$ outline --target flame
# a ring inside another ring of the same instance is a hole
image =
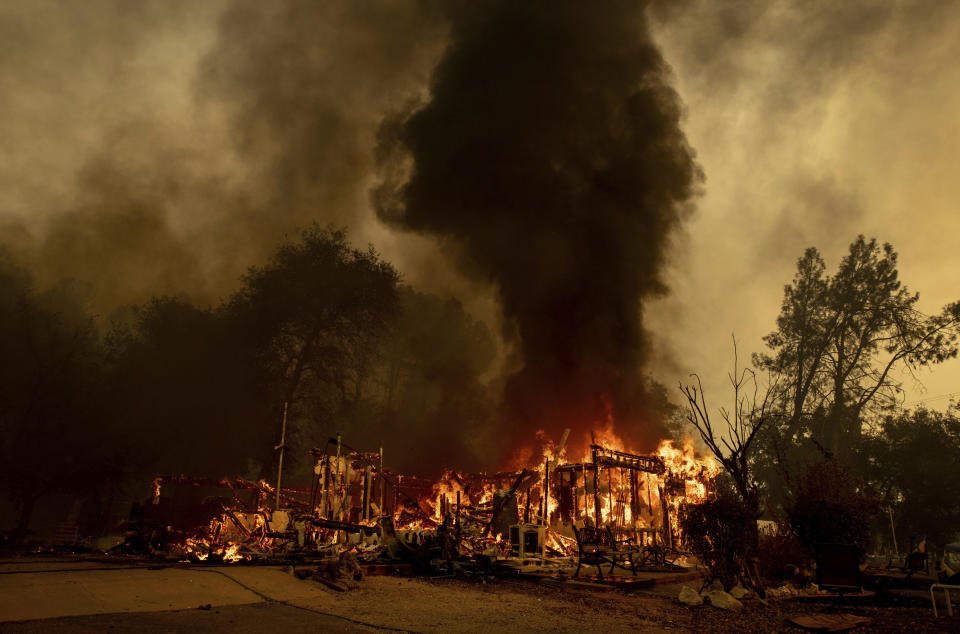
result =
[[[668,472],[677,477],[681,477],[689,483],[702,484],[703,480],[715,480],[721,468],[713,458],[698,456],[691,438],[687,437],[680,448],[675,447],[672,440],[665,440],[660,443],[656,454],[666,463]]]
[[[240,549],[240,545],[236,544],[229,544],[224,550],[222,556],[223,561],[227,563],[232,563],[243,560],[243,558],[239,553]]]
[[[620,538],[666,540],[679,535],[678,517],[682,505],[701,502],[709,496],[720,467],[713,459],[699,456],[690,437],[678,444],[665,439],[652,455],[635,451],[617,432],[610,407],[602,420],[595,422],[587,435],[587,451],[580,461],[570,463],[566,443],[538,431],[534,442],[517,450],[513,457],[524,460],[515,471],[491,476],[446,470],[434,483],[415,481],[406,487],[403,504],[396,504],[391,511],[398,537],[406,542],[422,544],[439,530],[450,530],[455,521],[459,546],[494,556],[506,555],[511,547],[509,539],[491,530],[494,494],[516,482],[517,490],[518,522],[533,522],[545,527],[545,546],[551,554],[572,554],[577,550],[569,522],[612,527]],[[259,482],[258,509],[250,512],[224,508],[224,513],[212,520],[206,530],[185,540],[183,549],[193,560],[237,562],[257,551],[268,551],[289,543],[292,528],[285,529],[286,535],[278,535],[267,520],[275,517],[269,506],[275,496],[275,488],[265,481]],[[365,468],[357,468],[354,457],[341,456],[338,465],[335,457],[325,456],[326,466],[340,473],[335,482],[325,480],[324,500],[337,500],[323,517],[319,507],[307,511],[315,517],[375,526],[382,511],[376,506],[377,518],[356,519],[356,500],[346,501],[350,491],[364,476]],[[314,527],[311,538],[335,549],[343,547],[333,538],[339,531]],[[154,482],[154,495],[159,494],[160,480]],[[523,467],[529,475],[519,479]],[[281,494],[284,501],[294,498]],[[408,482],[397,476],[397,483]]]

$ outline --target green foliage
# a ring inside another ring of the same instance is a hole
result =
[[[779,400],[781,414],[777,435],[796,447],[810,437],[826,452],[847,457],[859,440],[864,414],[892,406],[901,390],[894,369],[910,370],[957,356],[958,303],[947,306],[940,315],[927,316],[917,310],[918,295],[900,284],[896,253],[892,247],[859,236],[850,246],[835,275],[827,277],[825,263],[816,248],[809,248],[799,260],[794,281],[786,287],[776,330],[764,338],[771,352],[753,357],[756,365],[781,377]]]
[[[796,484],[792,501],[787,510],[791,529],[801,544],[812,556],[818,543],[840,543],[857,545],[861,552],[865,552],[869,543],[871,521],[878,511],[877,502],[850,469],[834,460],[808,462]]]
[[[109,484],[119,468],[119,454],[105,406],[103,350],[96,328],[84,305],[84,289],[76,283],[66,282],[47,290],[38,291],[24,272],[0,260],[0,437],[0,487],[21,511],[19,535],[23,536],[36,500],[55,491],[77,493]]]
[[[196,307],[185,299],[161,297],[135,309],[126,323],[115,323],[108,336],[114,416],[123,422],[123,432],[143,478],[153,472],[219,476],[233,474],[258,477],[262,474],[245,472],[248,457],[264,462],[272,459],[270,448],[277,438],[272,423],[275,397],[269,392],[270,378],[265,367],[257,363],[249,339],[225,311]]]
[[[274,477],[283,401],[289,403],[284,480],[308,486],[313,466],[305,454],[340,430],[353,446],[372,450],[384,445],[392,467],[418,472],[439,467],[436,459],[475,459],[482,454],[492,401],[480,379],[491,363],[495,344],[485,326],[467,316],[459,302],[398,287],[396,272],[372,252],[351,249],[343,232],[312,227],[295,242],[284,243],[266,265],[250,269],[237,293],[217,309],[198,308],[183,298],[158,298],[135,310],[125,324],[117,325],[109,336],[123,416],[136,423],[132,433],[153,439],[138,455],[145,468],[202,475],[242,474],[251,477]],[[447,445],[449,452],[430,461],[420,455],[398,451],[416,442]]]
[[[284,402],[288,403],[288,466],[295,467],[318,437],[304,430],[327,422],[326,434],[334,433],[334,420],[349,427],[352,420],[343,416],[350,406],[362,401],[363,386],[381,338],[392,324],[397,306],[397,272],[373,252],[350,248],[345,232],[312,227],[300,233],[299,240],[283,242],[266,265],[251,268],[231,300],[216,308],[200,308],[181,298],[157,298],[134,311],[127,323],[116,325],[110,336],[116,390],[119,395],[120,415],[130,422],[131,435],[151,438],[151,443],[140,450],[141,465],[163,472],[184,472],[199,475],[241,474],[256,478],[273,474]],[[248,472],[251,458],[257,471]]]
[[[849,465],[851,474],[882,488],[883,472],[877,468],[878,455],[885,453],[884,438],[877,435],[877,422],[894,409],[902,393],[900,378],[922,366],[937,364],[956,355],[960,304],[948,304],[939,315],[925,315],[917,309],[918,295],[909,291],[899,279],[897,254],[891,246],[857,236],[834,274],[830,276],[820,252],[810,247],[799,260],[793,281],[787,285],[775,331],[765,337],[768,353],[754,356],[754,365],[770,373],[776,384],[768,425],[761,431],[752,463],[755,475],[762,484],[761,490],[775,508],[793,509],[797,529],[809,546],[812,540],[829,538],[821,532],[835,529],[835,538],[862,543],[863,518],[860,505],[849,498],[837,508],[837,500],[814,493],[808,466],[828,459]],[[887,465],[900,458],[887,457]]]
[[[797,580],[796,574],[804,569],[808,569],[812,560],[812,556],[802,545],[795,535],[789,532],[778,532],[774,534],[761,534],[759,541],[758,571],[769,584],[776,585],[781,585],[783,581]]]
[[[199,307],[182,297],[157,297],[142,305],[117,311],[104,339],[84,306],[83,286],[70,282],[40,293],[25,272],[0,261],[0,429],[5,441],[0,448],[0,488],[23,510],[24,528],[36,499],[53,492],[83,493],[118,481],[121,471],[143,487],[154,473],[185,473],[202,476],[240,475],[253,478],[275,475],[282,403],[289,403],[284,482],[308,486],[313,467],[305,452],[340,430],[354,447],[373,450],[384,445],[391,467],[420,473],[453,463],[470,468],[489,463],[494,399],[482,378],[492,364],[495,347],[488,329],[466,313],[458,301],[401,288],[397,271],[371,250],[356,250],[348,244],[345,232],[313,226],[281,245],[265,265],[250,268],[237,292],[218,307]],[[447,447],[443,454],[406,450],[418,444]]]
[[[956,407],[945,413],[920,409],[887,417],[882,424],[880,432],[870,440],[871,459],[869,463],[869,472],[884,494],[884,506],[892,507],[901,547],[927,538],[929,547],[935,551],[956,538],[960,530],[960,452],[960,411]]]
[[[300,400],[323,398],[312,386],[336,388],[345,396],[357,397],[362,389],[365,365],[372,350],[372,341],[387,329],[397,314],[399,273],[372,250],[362,251],[350,248],[343,230],[322,229],[315,225],[301,232],[299,241],[282,243],[266,266],[251,268],[244,277],[242,287],[231,299],[228,308],[257,349],[259,358],[277,378],[279,390],[277,412],[284,400],[294,408]]]
[[[745,572],[745,559],[751,551],[756,530],[756,517],[736,496],[723,495],[698,505],[688,507],[681,517],[681,526],[687,546],[708,569],[712,577],[720,579],[727,588],[734,586]]]

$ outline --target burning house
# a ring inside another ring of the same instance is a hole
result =
[[[665,440],[654,454],[633,453],[610,445],[611,435],[591,444],[586,455],[575,461],[567,457],[567,431],[558,443],[545,443],[541,462],[516,470],[487,474],[471,474],[447,470],[436,480],[401,475],[384,468],[384,453],[353,450],[339,435],[310,453],[316,464],[311,489],[277,489],[264,481],[256,483],[238,479],[211,480],[175,475],[155,478],[152,503],[139,510],[137,530],[141,546],[191,560],[226,562],[335,557],[351,551],[367,563],[407,561],[422,569],[464,562],[508,563],[523,560],[572,565],[581,551],[584,528],[604,530],[617,544],[626,544],[644,554],[643,564],[662,564],[683,554],[683,537],[677,520],[684,506],[709,497],[719,467],[711,460],[698,458],[690,442],[679,448]]]

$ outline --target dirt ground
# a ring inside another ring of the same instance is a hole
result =
[[[99,632],[107,630],[149,632],[310,632],[399,631],[422,632],[585,632],[800,632],[786,622],[787,617],[805,614],[844,613],[870,617],[873,623],[858,632],[960,632],[960,604],[955,617],[934,617],[928,598],[921,592],[913,599],[876,598],[842,605],[833,599],[768,601],[748,600],[742,613],[725,612],[708,606],[687,607],[675,600],[683,583],[662,584],[633,592],[576,588],[519,578],[500,578],[490,581],[456,578],[365,577],[356,590],[340,593],[309,579],[301,581],[280,566],[118,566],[109,562],[57,560],[45,561],[0,561],[0,632]],[[686,581],[697,590],[700,581]]]
[[[562,590],[526,581],[504,580],[488,583],[453,579],[437,580],[410,580],[395,578],[369,578],[360,590],[334,597],[333,605],[361,620],[419,631],[500,632],[504,631],[617,632],[801,632],[786,622],[788,616],[822,613],[846,613],[869,617],[874,623],[858,632],[941,632],[960,631],[960,616],[934,618],[929,603],[920,601],[909,605],[881,606],[875,603],[838,605],[834,600],[810,601],[747,601],[745,611],[738,613],[725,612],[708,606],[686,607],[675,600],[681,585],[661,586],[652,591],[633,593]]]

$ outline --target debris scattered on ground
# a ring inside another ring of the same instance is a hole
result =
[[[851,614],[816,614],[790,617],[787,622],[804,630],[822,632],[833,632],[846,631],[870,624],[872,619]]]

